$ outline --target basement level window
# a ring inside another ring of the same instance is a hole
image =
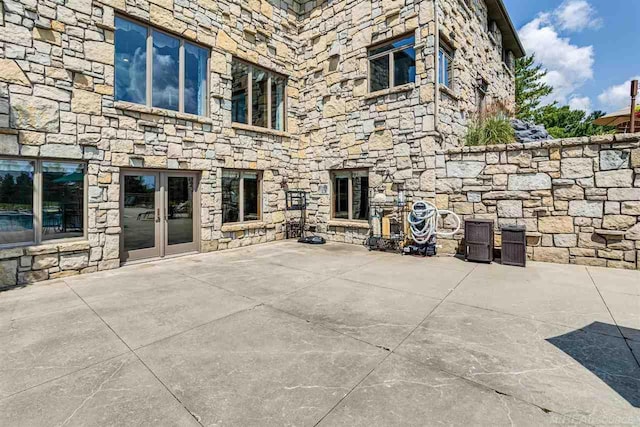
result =
[[[257,221],[261,219],[261,208],[262,174],[258,171],[224,170],[222,174],[222,205],[223,223],[233,223],[253,221]]]
[[[285,131],[286,104],[285,97],[287,80],[284,76],[234,58],[232,65],[232,122],[277,130]]]
[[[84,237],[85,223],[85,176],[86,164],[76,162],[29,160],[21,159],[0,159],[0,247],[5,247],[26,244],[37,244],[51,240]]]
[[[416,73],[415,48],[415,36],[411,35],[369,48],[368,54],[369,60],[369,92],[375,92],[406,84],[415,82]]]
[[[159,108],[203,116],[207,116],[208,89],[209,49],[205,48],[146,25],[118,16],[115,20],[115,99]]]
[[[368,220],[369,214],[369,179],[367,170],[350,170],[348,171],[335,171],[331,173],[332,185],[332,217],[336,219],[355,220]]]

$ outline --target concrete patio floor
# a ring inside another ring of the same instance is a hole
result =
[[[639,425],[640,413],[640,272],[533,263],[526,268],[472,264],[453,258],[422,259],[374,252],[352,245],[305,246],[292,242],[281,242],[217,253],[203,254],[131,266],[117,270],[53,281],[0,293],[0,426],[79,425],[402,425]]]

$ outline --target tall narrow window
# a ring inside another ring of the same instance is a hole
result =
[[[267,85],[268,81],[266,72],[254,67],[252,75],[252,123],[254,126],[267,127]]]
[[[191,114],[206,115],[207,89],[207,70],[208,52],[202,48],[190,43],[185,43],[185,77],[184,100],[184,111]]]
[[[224,171],[222,178],[222,207],[223,223],[231,223],[240,221],[240,172],[236,171]]]
[[[234,59],[232,66],[232,121],[236,123],[249,124],[253,126],[273,129],[282,131],[286,130],[286,77]]]
[[[35,162],[23,160],[6,160],[0,159],[0,245],[5,245],[19,243],[27,243],[35,241],[34,230],[34,206],[33,199]]]
[[[249,67],[244,63],[236,61],[233,61],[232,66],[232,121],[238,123],[248,124],[248,104],[247,100],[248,94],[248,89]]]
[[[84,164],[60,162],[42,162],[42,239],[46,240],[63,238],[80,237],[84,235]]]
[[[208,86],[207,81],[209,50],[152,28],[121,17],[116,17],[115,46],[115,99],[159,108],[200,115],[207,115]],[[147,46],[151,47],[151,52],[147,52]]]
[[[368,171],[363,170],[357,171],[338,171],[332,173],[333,201],[333,218],[339,219],[360,220],[368,220],[369,214],[369,184]]]
[[[412,35],[383,44],[369,49],[369,88],[370,92],[387,89],[393,87],[415,82],[416,72],[416,58],[414,46],[416,37]]]
[[[280,76],[272,76],[271,97],[271,118],[272,128],[280,131],[284,130],[285,98],[285,78]]]
[[[222,207],[223,223],[229,223],[261,220],[261,172],[251,171],[224,170],[222,177]]]
[[[116,16],[115,49],[115,99],[135,103],[142,104],[146,104],[147,49],[147,27],[135,23]]]
[[[152,94],[153,106],[166,109],[178,111],[179,107],[179,85],[180,41],[175,38],[154,30],[153,33],[153,64],[152,85],[153,89]]]
[[[438,75],[439,84],[451,89],[453,88],[453,63],[454,53],[452,49],[441,40],[438,60],[439,58],[439,77]]]

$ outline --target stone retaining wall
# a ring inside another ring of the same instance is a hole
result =
[[[640,266],[640,135],[618,135],[548,141],[524,145],[518,144],[497,146],[457,148],[439,152],[436,156],[436,202],[439,208],[451,209],[463,218],[486,218],[494,220],[498,228],[505,225],[517,224],[527,226],[528,258],[539,261],[634,269]],[[440,239],[444,252],[459,251],[462,233],[454,240]],[[498,232],[495,245],[500,246],[500,236]]]

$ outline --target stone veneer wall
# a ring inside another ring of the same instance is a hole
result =
[[[87,162],[88,188],[87,240],[0,250],[0,286],[119,267],[120,260],[120,173],[123,167],[201,171],[200,241],[203,252],[283,238],[285,187],[307,189],[311,195],[309,224],[333,240],[361,242],[368,231],[359,223],[334,223],[330,218],[329,171],[346,168],[369,168],[370,185],[391,198],[397,189],[382,185],[387,172],[409,195],[419,198],[435,196],[435,151],[442,142],[456,144],[466,115],[473,112],[475,103],[468,100],[479,71],[491,83],[490,90],[497,97],[514,98],[511,78],[502,67],[499,42],[487,36],[481,16],[468,11],[461,0],[439,0],[440,9],[435,11],[433,0],[343,0],[339,1],[253,0],[238,2],[227,0],[4,0],[0,9],[0,156],[77,160]],[[211,48],[209,116],[200,117],[114,101],[114,15],[133,18]],[[288,76],[286,100],[288,107],[287,132],[268,131],[231,124],[231,59],[235,56]],[[416,83],[374,94],[367,94],[367,46],[411,31],[416,35],[417,76]],[[263,171],[263,217],[260,223],[248,225],[221,225],[221,169],[238,168]],[[435,98],[453,95],[436,93],[434,64],[436,11],[446,33],[457,32],[456,85],[451,102],[442,100],[442,118],[435,117]]]
[[[74,274],[117,268],[120,263],[120,170],[127,167],[200,171],[200,239],[202,252],[283,238],[284,183],[298,181],[299,159],[297,146],[298,86],[298,30],[299,4],[293,0],[236,2],[227,1],[121,0],[71,0],[62,2],[49,0],[5,0],[0,15],[0,156],[81,160],[87,163],[88,203],[87,240],[0,250],[0,287]],[[114,101],[114,16],[119,13],[197,42],[211,49],[210,115],[202,117]],[[289,76],[288,103],[288,132],[271,132],[231,125],[231,56],[236,56]],[[221,201],[221,173],[222,168],[239,168],[263,171],[263,221],[249,226],[222,226]]]
[[[436,157],[436,202],[439,208],[451,209],[464,218],[493,218],[497,227],[514,224],[525,225],[527,230],[528,256],[532,260],[634,269],[640,268],[640,134],[558,140],[534,143],[497,146],[457,148],[439,152]],[[460,248],[461,233],[457,240],[440,240],[445,252],[454,252]],[[495,245],[500,246],[499,233]]]
[[[370,187],[391,199],[396,195],[399,187],[384,185],[389,176],[410,197],[418,199],[435,197],[435,150],[444,146],[460,144],[468,117],[476,113],[476,91],[478,75],[490,82],[487,99],[501,99],[507,105],[512,105],[515,98],[513,77],[503,64],[501,38],[487,34],[486,9],[482,1],[476,2],[479,11],[470,11],[461,0],[439,0],[437,12],[434,1],[416,0],[354,0],[332,1],[317,0],[305,2],[300,27],[302,49],[300,102],[302,114],[299,119],[301,166],[305,172],[299,186],[310,191],[309,223],[320,234],[333,241],[362,243],[369,232],[365,223],[331,220],[330,171],[345,169],[368,169]],[[369,94],[367,48],[373,44],[408,34],[415,34],[416,68],[416,82],[387,90]],[[435,90],[436,12],[440,22],[439,33],[446,35],[455,34],[455,38],[449,40],[456,50],[454,65],[454,90]],[[435,115],[435,96],[440,96],[439,116]]]

